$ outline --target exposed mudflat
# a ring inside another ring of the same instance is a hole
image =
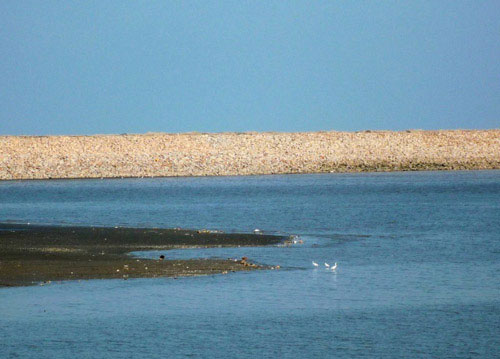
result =
[[[213,233],[206,231],[198,231],[179,229],[93,227],[76,227],[44,226],[21,224],[0,224],[0,286],[12,286],[42,284],[63,280],[116,279],[191,276],[199,275],[226,274],[230,272],[266,268],[251,262],[251,259],[212,259],[168,260],[168,250],[173,249],[191,247],[246,246],[260,246],[280,243],[285,237],[257,234]],[[146,250],[164,250],[163,254],[164,258],[146,259],[132,257],[127,253]]]

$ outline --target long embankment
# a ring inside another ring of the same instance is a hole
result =
[[[412,130],[399,132],[383,131],[283,133],[197,133],[169,134],[157,133],[134,135],[54,136],[0,136],[0,180],[27,179],[125,177],[234,175],[376,171],[487,169],[500,169],[500,130],[453,130],[431,131]]]

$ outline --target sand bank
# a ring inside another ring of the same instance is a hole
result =
[[[193,276],[225,273],[267,268],[251,263],[251,260],[210,259],[170,260],[168,250],[190,247],[255,246],[275,244],[285,241],[284,237],[260,234],[215,233],[178,229],[132,228],[74,227],[24,225],[0,223],[0,287],[40,284],[65,280],[116,279]],[[165,259],[146,259],[131,257],[129,251],[159,250]]]
[[[398,132],[384,131],[285,133],[206,133],[122,135],[69,136],[0,136],[0,180],[24,179],[178,176],[236,175],[338,172],[422,170],[500,169],[500,130],[467,130],[413,131]]]

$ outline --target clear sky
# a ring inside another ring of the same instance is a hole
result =
[[[500,1],[237,1],[103,1],[40,1],[2,0],[0,6],[0,134],[85,134],[104,133],[262,131],[311,131],[320,130],[496,128],[500,128]]]

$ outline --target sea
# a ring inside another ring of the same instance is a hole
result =
[[[288,175],[225,177],[81,180],[19,181],[0,182],[0,221],[22,223],[205,229],[215,229],[230,232],[252,232],[256,229],[269,234],[297,235],[304,242],[283,246],[171,250],[168,258],[222,258],[247,256],[254,262],[269,265],[280,265],[281,269],[186,278],[70,281],[48,285],[0,289],[0,358],[500,358],[500,171],[438,171],[428,172]],[[157,257],[157,252],[136,252],[134,256]],[[336,272],[327,268],[324,263],[337,265]]]

